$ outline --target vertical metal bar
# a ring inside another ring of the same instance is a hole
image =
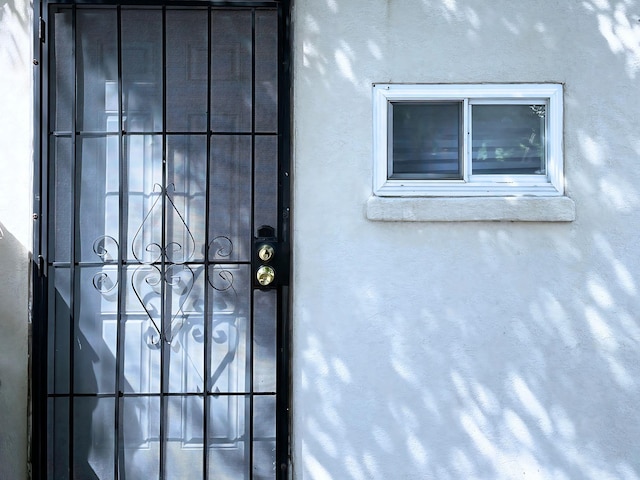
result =
[[[33,250],[35,259],[40,255],[45,259],[42,272],[32,261],[33,307],[31,323],[30,354],[30,385],[29,398],[32,415],[29,427],[31,434],[29,460],[32,470],[33,479],[45,478],[46,473],[47,431],[48,373],[46,366],[48,327],[49,317],[46,313],[47,284],[48,280],[44,272],[47,268],[46,230],[48,225],[46,218],[47,210],[45,201],[47,193],[48,170],[45,166],[47,140],[49,130],[47,126],[48,113],[44,85],[48,72],[48,46],[46,31],[42,40],[38,33],[39,19],[44,19],[46,25],[50,25],[42,0],[35,0],[33,20],[34,69],[33,74],[34,89],[33,122],[34,131],[33,162],[34,213],[39,216],[34,225]]]
[[[289,341],[289,330],[288,326],[289,306],[288,302],[289,286],[281,286],[278,291],[277,308],[278,321],[277,326],[277,378],[276,383],[277,387],[276,394],[276,478],[284,480],[287,479],[289,448],[288,442],[289,424],[289,353],[288,343]]]
[[[252,71],[251,84],[251,103],[252,107],[251,122],[251,233],[252,237],[255,236],[255,221],[256,195],[255,180],[256,160],[255,150],[256,96],[256,9],[252,7],[251,23],[252,21],[251,42],[251,67]],[[253,480],[254,463],[253,435],[254,421],[253,422],[254,411],[254,330],[255,313],[254,310],[255,304],[254,300],[255,290],[252,288],[250,299],[250,313],[249,358],[249,429],[248,441],[249,461],[249,479]],[[253,284],[253,278],[250,283]]]
[[[209,312],[210,304],[208,283],[209,267],[209,239],[210,195],[211,153],[211,108],[212,100],[211,96],[212,60],[212,10],[210,5],[207,11],[208,22],[207,31],[207,118],[205,181],[205,234],[204,283],[204,305],[203,320],[204,342],[204,356],[203,377],[204,381],[203,392],[203,479],[207,480],[209,438],[208,434],[210,405],[208,396],[211,355],[211,348],[209,336]]]
[[[162,182],[161,191],[162,199],[161,203],[162,219],[160,271],[161,291],[160,314],[160,342],[161,346],[160,353],[160,464],[159,472],[160,480],[164,479],[166,475],[166,425],[167,409],[166,405],[167,399],[165,392],[167,380],[165,374],[166,338],[165,311],[166,301],[165,296],[166,292],[165,285],[165,253],[164,249],[166,245],[166,190],[167,184],[166,157],[167,127],[166,123],[167,117],[166,111],[167,103],[167,83],[166,76],[167,68],[166,47],[167,43],[166,6],[163,6],[162,11],[162,131]]]
[[[289,1],[285,0],[278,7],[278,163],[278,211],[280,216],[278,230],[279,240],[288,246],[290,242],[290,145],[289,141],[290,123],[290,55],[289,45],[290,7]],[[289,286],[282,286],[279,290],[277,310],[277,338],[276,423],[276,478],[283,480],[288,479],[289,447],[289,397],[290,385],[289,360]],[[287,259],[286,266],[290,269],[290,248],[286,248]],[[290,273],[286,278],[291,278]]]
[[[74,93],[72,103],[72,127],[71,172],[72,180],[71,184],[73,204],[71,211],[71,219],[72,233],[70,237],[70,282],[69,357],[69,446],[68,458],[70,478],[74,478],[74,469],[73,465],[74,451],[74,385],[75,317],[76,313],[75,300],[76,270],[76,239],[77,233],[76,216],[76,210],[78,206],[78,189],[80,182],[78,178],[77,157],[77,137],[78,127],[77,123],[78,93],[78,59],[77,20],[77,9],[75,3],[72,7],[72,49],[73,63]]]
[[[290,23],[290,0],[285,0],[278,5],[278,96],[278,192],[278,211],[280,215],[280,220],[278,228],[278,236],[280,240],[289,243],[290,237],[290,128],[290,90],[291,82],[289,37]]]
[[[124,445],[121,435],[121,403],[123,396],[121,385],[123,376],[123,363],[121,359],[123,348],[123,338],[122,327],[124,315],[123,311],[125,307],[123,290],[126,284],[126,278],[124,268],[124,253],[126,249],[126,234],[125,221],[126,203],[124,199],[126,163],[124,155],[123,94],[122,33],[122,17],[121,6],[117,5],[117,53],[118,97],[118,162],[119,168],[118,179],[119,225],[117,271],[118,284],[117,297],[116,328],[116,353],[115,357],[116,367],[116,376],[115,383],[116,389],[114,401],[115,406],[114,455],[114,476],[116,480],[120,478],[120,465],[124,465],[124,456],[121,452],[120,445]]]

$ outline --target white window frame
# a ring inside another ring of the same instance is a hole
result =
[[[374,119],[373,132],[374,172],[373,195],[384,197],[418,197],[422,196],[453,197],[486,196],[564,196],[563,149],[563,85],[554,83],[532,84],[373,84],[373,113]],[[431,101],[454,101],[463,103],[463,154],[462,179],[391,179],[392,163],[390,144],[392,120],[391,107],[392,102],[406,102],[427,103]],[[540,104],[546,106],[545,174],[535,175],[475,175],[471,174],[470,108],[475,104]]]

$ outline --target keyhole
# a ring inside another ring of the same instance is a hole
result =
[[[274,249],[271,245],[265,244],[260,246],[258,252],[258,256],[262,261],[267,262],[274,256]]]
[[[272,283],[275,277],[275,272],[273,268],[269,266],[263,266],[258,269],[256,277],[261,286],[266,286]]]

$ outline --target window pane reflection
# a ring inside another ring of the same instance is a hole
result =
[[[472,174],[545,174],[545,105],[472,105]]]
[[[428,103],[393,103],[393,122],[392,155],[393,163],[390,178],[460,178],[461,174],[460,162],[461,156],[461,102],[430,102]]]

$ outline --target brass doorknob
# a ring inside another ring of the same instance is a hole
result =
[[[257,271],[256,277],[259,284],[263,286],[267,286],[272,283],[275,278],[275,271],[272,267],[263,265]]]
[[[268,244],[264,244],[259,247],[258,252],[258,256],[263,262],[267,262],[272,259],[275,253],[274,247]]]

